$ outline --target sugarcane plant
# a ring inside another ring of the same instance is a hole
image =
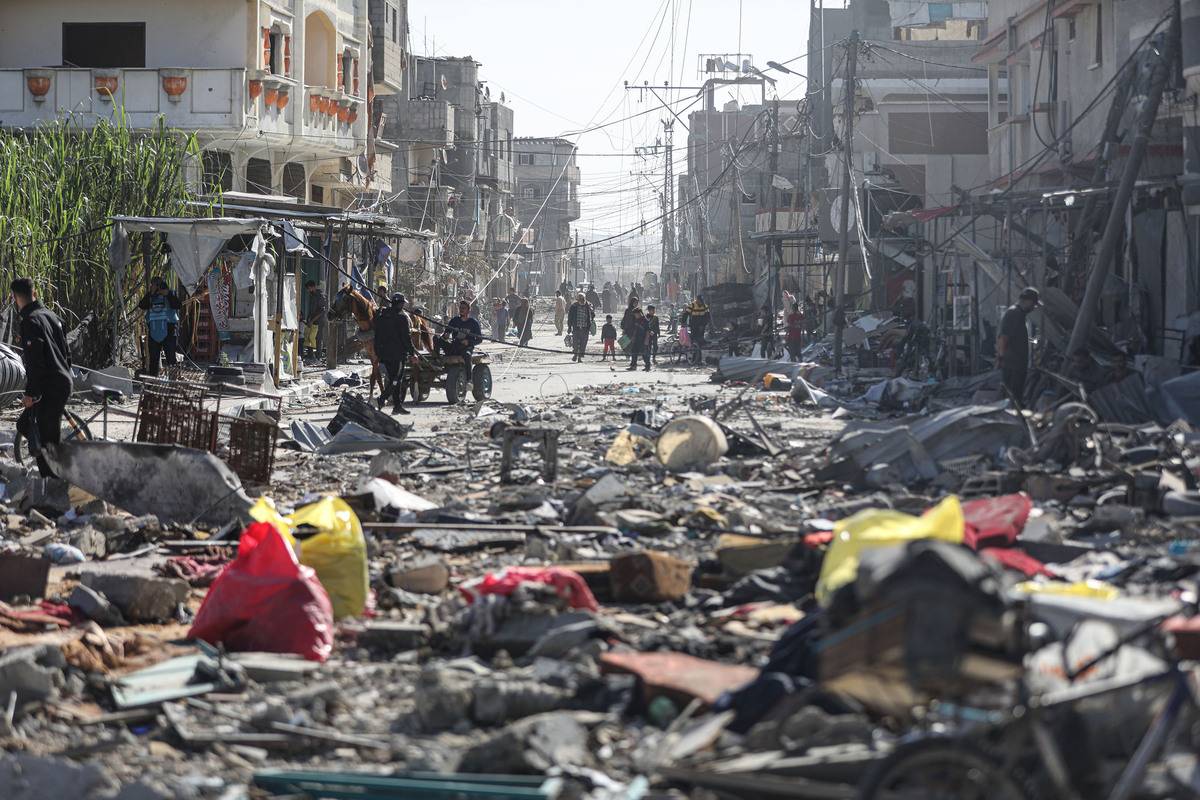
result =
[[[187,204],[196,194],[213,196],[213,186],[188,185],[189,168],[200,159],[195,135],[166,127],[161,118],[153,127],[133,129],[119,104],[110,120],[67,115],[26,130],[0,130],[0,278],[4,289],[15,274],[27,275],[34,280],[43,301],[59,312],[69,328],[93,314],[98,330],[107,330],[113,314],[128,310],[142,281],[126,279],[129,296],[122,298],[125,310],[113,298],[114,281],[108,255],[112,215],[193,217],[205,211]],[[156,242],[150,264],[142,264],[136,248],[131,277],[160,272],[165,267]],[[96,358],[108,359],[110,352],[96,352]]]

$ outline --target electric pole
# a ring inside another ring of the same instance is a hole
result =
[[[852,170],[852,155],[854,128],[855,76],[859,39],[858,30],[853,30],[850,35],[847,47],[846,70],[843,86],[845,122],[843,136],[843,150],[844,170],[840,200],[840,223],[838,260],[835,275],[834,348],[835,374],[842,375],[843,334],[845,325],[845,303],[846,275],[849,245],[850,193],[853,189]]]
[[[770,230],[772,234],[777,232],[778,192],[776,177],[779,167],[780,144],[779,129],[779,101],[777,97],[773,104],[769,118],[769,128],[768,132],[770,185],[769,195],[770,201]],[[779,264],[776,258],[777,241],[773,234],[767,247],[767,276],[768,284],[767,305],[772,316],[776,313],[777,288],[779,282],[778,275]]]
[[[660,281],[665,281],[668,275],[668,266],[674,258],[675,244],[673,154],[673,129],[674,121],[670,119],[663,120],[665,153],[664,174],[663,207],[662,260],[660,270]]]

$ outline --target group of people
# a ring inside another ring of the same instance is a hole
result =
[[[509,327],[515,327],[520,345],[526,345],[532,337],[533,319],[533,307],[528,296],[521,296],[510,290],[506,297],[494,299],[492,309],[493,337],[502,342],[506,339]],[[561,291],[556,293],[556,297],[561,297]]]
[[[383,372],[384,386],[377,403],[381,410],[390,398],[393,403],[392,413],[404,415],[411,413],[404,407],[403,399],[406,383],[406,370],[408,362],[416,355],[420,333],[414,330],[414,314],[421,328],[427,327],[419,310],[411,313],[406,311],[407,298],[401,293],[395,293],[374,320],[374,352]],[[457,315],[445,323],[442,333],[432,341],[432,353],[463,357],[464,364],[469,373],[474,349],[483,339],[481,326],[477,318],[472,315],[472,303],[465,298],[457,303]]]

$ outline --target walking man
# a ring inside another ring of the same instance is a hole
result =
[[[520,308],[517,318],[520,335],[520,344],[525,347],[532,338],[533,310],[529,296],[522,296],[520,302]]]
[[[594,317],[594,311],[587,303],[584,293],[578,293],[574,302],[567,313],[567,326],[572,337],[573,355],[573,362],[582,362],[586,351],[587,342],[590,335]]]
[[[392,414],[406,415],[410,413],[403,405],[406,363],[414,353],[409,318],[404,309],[406,298],[402,293],[392,294],[390,303],[375,320],[375,353],[385,373],[385,384],[377,403],[381,411],[389,397],[393,400]]]
[[[1023,290],[1018,297],[1018,302],[1006,310],[1001,320],[1000,329],[996,343],[997,364],[1001,369],[1004,384],[1021,405],[1025,400],[1025,386],[1029,363],[1029,336],[1027,317],[1040,303],[1040,295],[1037,289],[1031,287]]]
[[[692,340],[694,350],[698,354],[697,363],[701,362],[703,358],[703,349],[705,345],[704,335],[710,319],[709,307],[705,304],[702,296],[698,295],[687,308],[689,332]]]
[[[318,286],[317,281],[310,280],[305,283],[305,288],[307,296],[307,310],[305,316],[304,357],[311,358],[319,356],[324,340],[326,316],[328,304],[325,294]]]
[[[640,308],[634,308],[631,321],[625,333],[629,338],[629,350],[631,362],[626,371],[636,371],[639,357],[643,359],[646,371],[650,371],[650,357],[647,347],[648,328],[645,316]]]
[[[786,329],[786,343],[788,354],[788,359],[793,362],[800,361],[803,345],[804,317],[798,304],[793,302],[791,310],[785,319]]]
[[[179,321],[180,300],[174,292],[169,290],[165,280],[160,277],[153,277],[150,283],[150,290],[139,303],[139,308],[145,311],[148,334],[148,374],[155,377],[159,375],[160,356],[165,355],[167,367],[174,366],[176,362],[177,344],[177,325]]]
[[[502,343],[505,339],[509,322],[509,310],[503,298],[497,298],[494,303],[493,308],[493,337]]]
[[[658,344],[661,331],[660,318],[656,315],[656,305],[648,305],[645,320],[647,327],[647,353],[655,365],[657,366]]]
[[[561,291],[557,291],[555,295],[554,306],[554,320],[558,337],[562,335],[567,313],[567,305]]]
[[[30,449],[35,453],[40,475],[44,477],[56,477],[42,453],[42,446],[61,442],[61,426],[66,404],[72,392],[71,361],[61,320],[36,300],[32,280],[22,277],[13,280],[10,287],[14,303],[19,310],[22,359],[26,373],[26,384],[22,401],[24,409],[17,423],[18,429],[30,443]]]

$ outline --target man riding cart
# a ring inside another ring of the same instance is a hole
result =
[[[443,377],[448,402],[454,404],[467,395],[468,387],[476,401],[491,397],[492,383],[490,368],[486,354],[475,352],[475,347],[484,339],[478,320],[470,316],[470,303],[464,300],[459,303],[457,316],[449,321],[442,332],[433,342],[433,351],[428,355],[418,355],[414,360],[411,379],[412,395],[415,400],[422,401],[428,397],[430,389],[438,379]]]

